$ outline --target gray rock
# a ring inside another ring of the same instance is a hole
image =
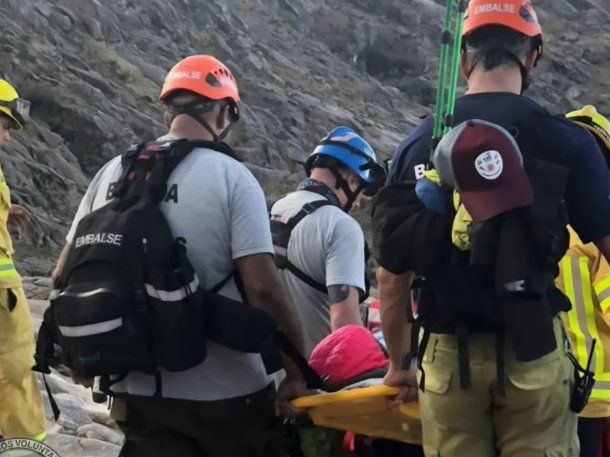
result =
[[[62,31],[67,33],[71,31],[74,25],[73,21],[70,17],[56,9],[50,12],[49,21],[53,26],[58,27]]]
[[[118,427],[115,421],[111,417],[107,408],[102,409],[88,409],[88,413],[93,422],[118,431]]]
[[[64,432],[74,433],[80,426],[92,423],[92,421],[87,413],[85,409],[85,402],[70,393],[59,393],[54,396],[56,401],[61,412],[58,422]]]
[[[82,19],[82,20],[86,30],[94,39],[100,41],[104,40],[104,36],[101,23],[97,20],[90,17],[86,17]]]
[[[26,277],[23,281],[23,286],[27,297],[31,299],[46,300],[52,288],[51,282],[50,278],[44,277]]]
[[[61,457],[118,457],[120,450],[120,446],[111,443],[107,443],[96,439],[87,438],[55,433],[49,433],[46,443],[58,453]]]
[[[97,423],[80,426],[76,431],[76,435],[80,437],[92,439],[119,446],[123,443],[123,438],[122,434],[110,428]]]
[[[48,19],[50,17],[52,10],[52,5],[48,3],[37,3],[35,6],[35,10],[46,18]]]

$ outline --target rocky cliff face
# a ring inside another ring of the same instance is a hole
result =
[[[160,110],[154,101],[165,73],[178,58],[193,53],[212,53],[226,62],[234,71],[243,93],[243,120],[231,138],[267,191],[274,196],[297,183],[301,176],[300,164],[326,131],[338,124],[350,124],[364,131],[381,155],[386,157],[423,114],[427,114],[434,100],[439,31],[443,8],[440,0],[141,0],[2,0],[0,45],[2,72],[32,103],[33,120],[25,132],[17,136],[0,158],[16,201],[31,210],[34,230],[19,234],[17,246],[22,268],[28,273],[47,274],[86,184],[100,165],[131,143],[163,133]],[[535,4],[547,32],[546,55],[530,93],[556,112],[592,101],[610,113],[610,30],[607,0],[537,0]]]

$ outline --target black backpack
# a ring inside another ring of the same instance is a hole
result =
[[[167,178],[196,145],[183,140],[178,142],[150,143],[131,148],[122,158],[123,171],[111,202],[85,216],[78,224],[72,245],[58,283],[59,291],[52,303],[54,318],[65,364],[81,376],[115,375],[135,370],[153,373],[160,367],[175,372],[195,367],[205,359],[205,314],[199,280],[187,257],[184,239],[175,239],[159,206],[167,191]]]
[[[288,248],[291,235],[295,227],[306,217],[322,207],[332,205],[329,200],[324,199],[311,202],[305,204],[297,214],[292,217],[285,223],[278,220],[271,220],[270,223],[275,255],[275,262],[277,267],[281,270],[286,269],[302,281],[311,287],[325,294],[328,293],[326,285],[317,281],[297,267],[288,259]]]
[[[392,185],[380,192],[373,211],[373,222],[376,256],[381,266],[397,274],[412,271],[417,274],[418,320],[424,330],[418,348],[420,368],[430,333],[456,334],[457,339],[460,382],[462,389],[470,386],[468,339],[469,333],[496,333],[498,391],[504,392],[504,334],[509,335],[517,359],[521,361],[534,360],[556,349],[552,318],[559,311],[569,309],[569,302],[554,285],[558,262],[563,257],[568,245],[566,208],[563,199],[569,170],[555,162],[554,151],[550,150],[540,128],[543,120],[554,119],[565,121],[539,108],[514,121],[509,129],[523,152],[524,168],[532,185],[535,197],[534,205],[506,212],[482,223],[472,222],[469,231],[471,246],[468,251],[461,251],[451,243],[451,232],[455,211],[453,207],[452,189],[445,189],[448,210],[443,216],[432,212],[416,197],[415,182]],[[424,388],[425,374],[422,369],[420,386]],[[518,288],[511,290],[505,286],[517,283]]]
[[[130,148],[122,157],[122,174],[113,192],[114,199],[86,216],[79,222],[65,265],[57,283],[58,290],[45,314],[37,342],[35,370],[47,373],[55,354],[55,343],[61,347],[62,361],[74,373],[83,377],[102,376],[102,390],[110,394],[110,384],[122,379],[131,371],[141,371],[155,376],[157,381],[157,396],[161,395],[160,367],[170,371],[183,371],[200,364],[206,357],[205,341],[210,340],[239,351],[261,354],[268,373],[281,369],[280,349],[293,359],[312,388],[321,386],[320,379],[277,326],[275,320],[265,312],[217,293],[233,276],[239,284],[239,279],[234,272],[210,290],[203,289],[187,256],[185,240],[174,237],[159,206],[167,192],[167,180],[179,163],[196,147],[210,148],[235,158],[233,151],[223,143],[179,140],[143,144]]]

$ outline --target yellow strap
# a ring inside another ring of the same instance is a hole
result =
[[[0,257],[0,266],[11,265],[12,267],[13,263],[12,258],[8,257]]]
[[[591,342],[594,338],[598,343],[595,348],[594,353],[594,360],[593,371],[604,371],[604,356],[600,338],[595,318],[596,318],[596,312],[595,305],[593,301],[593,297],[592,282],[590,277],[588,259],[585,257],[579,257],[578,259],[582,290],[582,298],[584,305],[584,307],[587,329]]]
[[[610,399],[610,373],[607,372],[603,373],[595,373],[595,384],[592,391],[591,396],[592,399]]]
[[[47,432],[45,430],[44,432],[32,438],[33,439],[37,441],[42,442],[46,440],[47,436]]]
[[[610,307],[610,276],[598,282],[594,286],[597,296],[599,300],[601,309],[604,314]]]
[[[441,185],[441,181],[440,176],[437,171],[436,169],[429,169],[431,170],[426,170],[424,173],[424,178],[425,178],[439,186]]]
[[[18,272],[15,268],[13,261],[10,257],[0,257],[0,287],[13,287],[21,283],[21,278]]]
[[[601,309],[604,314],[607,313],[607,312],[610,307],[610,295],[607,296],[607,297],[600,301],[600,305]]]
[[[604,290],[608,288],[610,288],[610,276],[608,277],[607,277],[598,282],[597,283],[595,286],[596,290]]]
[[[585,364],[587,357],[586,339],[582,329],[578,322],[578,317],[577,302],[582,304],[582,300],[577,301],[575,294],[574,281],[574,276],[578,275],[578,271],[573,271],[572,266],[572,258],[568,257],[564,257],[560,262],[560,266],[562,277],[564,290],[563,291],[569,299],[572,304],[572,309],[567,313],[568,325],[573,337],[571,342],[573,347],[573,351],[579,361],[585,360]]]
[[[592,391],[591,396],[592,399],[610,399],[610,373],[605,373],[601,374],[595,374],[595,384]]]
[[[606,382],[610,383],[610,372],[605,372],[601,373],[596,373],[595,376],[596,381],[605,382]]]
[[[13,267],[13,269],[5,271],[0,271],[0,280],[10,278],[17,278],[19,277],[19,273]]]
[[[600,388],[594,387],[594,388],[591,393],[591,399],[603,399],[605,400],[610,399],[610,386],[606,387],[608,388]]]
[[[0,278],[8,278],[17,276],[18,278],[19,274],[13,265],[12,259],[8,258],[0,258]]]

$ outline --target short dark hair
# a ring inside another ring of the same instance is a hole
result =
[[[531,52],[537,48],[540,44],[539,38],[533,38],[519,33],[503,26],[491,25],[477,30],[463,40],[463,48],[471,57],[472,62],[482,63],[487,71],[491,70],[502,65],[512,65],[517,66],[514,57],[520,60],[524,58]]]
[[[215,102],[207,97],[204,97],[191,91],[184,89],[180,89],[171,93],[165,98],[161,102],[166,106],[170,106],[175,105],[176,99],[186,96],[190,96],[201,101],[202,104],[207,104]]]

